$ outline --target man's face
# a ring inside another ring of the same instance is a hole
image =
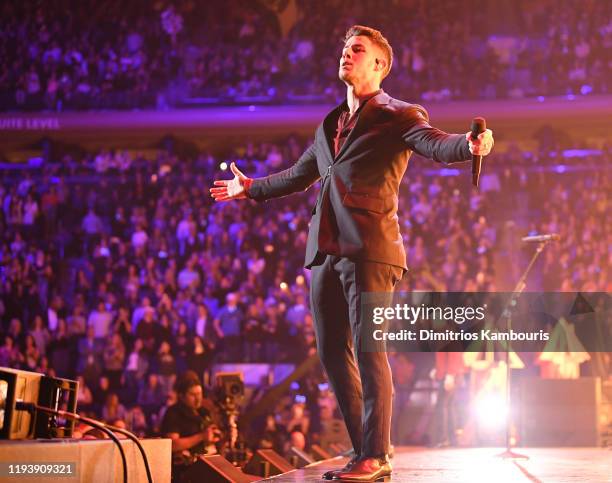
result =
[[[378,47],[371,42],[370,38],[363,36],[353,36],[347,40],[343,48],[339,68],[339,78],[347,84],[353,85],[357,82],[366,82],[378,80],[380,82],[382,75],[381,67],[377,67],[376,59],[384,62],[384,56]]]
[[[196,410],[200,408],[202,403],[203,396],[202,387],[201,385],[195,385],[188,389],[186,393],[179,395],[182,402],[191,409]]]

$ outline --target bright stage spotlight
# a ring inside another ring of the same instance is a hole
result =
[[[475,414],[481,426],[487,429],[502,429],[507,423],[509,409],[504,395],[496,392],[497,393],[488,393],[480,395],[476,401],[475,408]]]

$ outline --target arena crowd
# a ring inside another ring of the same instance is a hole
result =
[[[504,2],[481,8],[464,8],[464,3],[452,1],[398,0],[381,5],[377,0],[353,1],[298,0],[294,2],[253,2],[242,0],[208,1],[194,0],[106,2],[51,0],[41,4],[34,1],[7,0],[0,7],[3,23],[0,29],[0,107],[4,110],[49,110],[167,108],[180,105],[249,103],[316,103],[337,101],[343,94],[337,75],[341,41],[348,26],[360,22],[382,29],[395,49],[394,69],[384,86],[400,98],[428,102],[452,99],[494,99],[568,95],[610,94],[612,35],[612,4],[606,0],[558,0]]]
[[[110,149],[79,156],[61,154],[36,169],[6,169],[1,173],[0,198],[0,365],[80,380],[79,409],[110,422],[122,421],[141,434],[156,434],[165,407],[177,399],[172,387],[177,375],[189,369],[204,377],[216,362],[254,362],[299,364],[316,351],[308,297],[309,271],[302,268],[308,223],[317,190],[265,203],[213,203],[207,192],[212,180],[229,175],[219,167],[233,159],[248,175],[257,176],[284,168],[296,159],[309,141],[291,136],[276,143],[247,142],[228,152],[201,152],[193,157],[162,149],[154,155]],[[566,291],[611,291],[609,262],[610,216],[608,209],[610,172],[600,168],[610,162],[612,153],[609,148],[583,158],[566,158],[561,151],[546,154],[511,151],[497,154],[495,163],[484,173],[480,192],[470,189],[468,171],[448,170],[415,156],[402,183],[399,215],[411,271],[398,290],[509,291],[531,252],[515,242],[531,231],[558,232],[562,242],[549,246],[529,281],[531,290]],[[303,438],[310,445],[335,413],[335,403],[318,368],[302,381],[270,413],[282,416],[263,418],[253,444],[260,440],[280,449]],[[410,364],[403,354],[397,364]]]

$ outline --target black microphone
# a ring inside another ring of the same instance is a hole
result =
[[[482,161],[482,155],[472,155],[472,182],[475,187],[478,187]],[[482,133],[486,130],[486,120],[481,117],[477,117],[472,120],[471,129],[471,136],[472,140],[477,139],[478,135]]]
[[[531,243],[535,243],[555,241],[559,241],[561,236],[555,233],[551,234],[537,235],[527,236],[522,238],[522,242]]]

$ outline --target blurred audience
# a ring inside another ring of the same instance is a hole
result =
[[[360,23],[380,28],[395,49],[394,69],[384,86],[397,97],[415,100],[482,99],[610,93],[610,48],[612,40],[612,4],[606,0],[558,0],[504,2],[504,6],[482,6],[474,0],[450,1],[402,0],[381,5],[376,0],[346,1],[247,2],[236,0],[220,2],[173,0],[162,2],[133,1],[127,6],[122,2],[99,3],[53,0],[40,4],[32,1],[6,0],[0,9],[4,24],[0,34],[0,106],[5,110],[128,109],[148,107],[163,109],[176,105],[203,103],[331,102],[343,95],[343,86],[337,79],[337,67],[343,34],[350,25]],[[123,159],[113,166],[104,153],[96,159],[99,172],[115,167],[124,168]],[[26,219],[31,219],[37,207],[27,204]]]
[[[249,176],[264,172],[272,153],[278,153],[280,170],[296,158],[306,141],[292,136],[276,144],[247,142],[228,153],[201,153],[193,157],[162,150],[154,157],[105,149],[106,157],[129,156],[133,162],[123,171],[99,171],[92,155],[77,160],[68,154],[34,169],[7,169],[0,173],[0,365],[80,379],[79,406],[106,420],[121,420],[141,433],[152,433],[176,398],[172,391],[177,375],[190,368],[205,382],[215,362],[300,363],[315,352],[312,319],[308,305],[309,272],[302,268],[308,224],[317,189],[263,205],[254,202],[214,204],[207,193],[213,179],[228,176],[217,171],[220,162],[234,158]],[[530,253],[516,241],[531,231],[560,233],[561,241],[548,247],[528,282],[531,290],[612,291],[609,263],[610,217],[608,209],[611,150],[607,147],[578,159],[564,158],[562,150],[531,153],[515,149],[500,154],[483,176],[480,192],[470,189],[468,172],[452,173],[414,156],[400,189],[399,214],[411,272],[400,284],[399,290],[510,291]],[[291,446],[308,447],[335,421],[333,399],[320,400],[317,385],[325,380],[319,373],[292,398],[277,401],[278,411],[263,420],[252,440],[284,452]],[[33,218],[25,223],[21,206],[43,203],[49,193],[58,198],[54,209],[31,210]],[[148,242],[142,244],[132,235],[141,231]]]

